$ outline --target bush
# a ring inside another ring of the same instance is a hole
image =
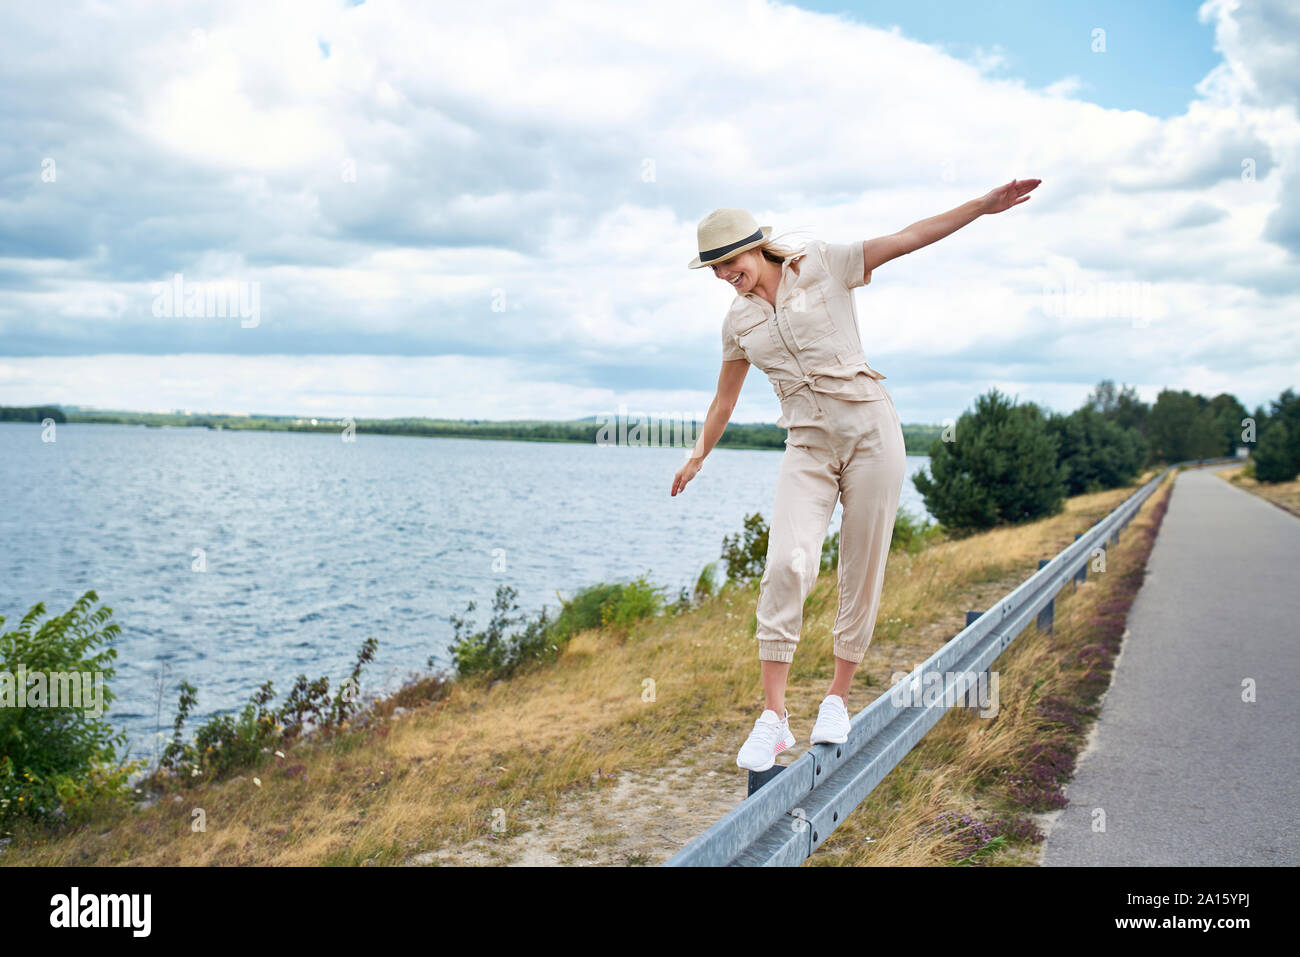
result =
[[[108,684],[115,673],[116,648],[95,649],[117,637],[121,628],[111,621],[111,608],[90,609],[99,596],[89,589],[63,614],[37,624],[47,609],[39,602],[26,613],[16,630],[0,634],[0,779],[0,826],[6,827],[19,818],[46,823],[81,820],[96,800],[131,801],[130,776],[144,765],[141,760],[118,766],[117,748],[125,744],[125,733],[114,733],[110,724],[89,711],[114,699]],[[92,702],[85,699],[92,694],[79,679],[83,697],[80,702],[62,700],[69,687],[60,675],[98,675]],[[25,674],[20,684],[25,706],[18,707],[20,665]],[[52,706],[57,691],[61,705]]]
[[[890,550],[916,553],[943,535],[943,526],[912,514],[900,506],[897,512],[891,537]],[[821,568],[826,571],[837,570],[841,544],[840,529],[824,539]]]
[[[719,563],[715,561],[704,565],[692,590],[682,586],[679,590],[678,597],[672,605],[666,607],[665,611],[674,614],[678,614],[689,610],[716,593],[718,585],[716,578],[716,567]]]
[[[900,507],[894,525],[890,547],[891,551],[903,551],[914,554],[920,551],[943,534],[943,527],[927,518],[916,516]]]
[[[182,781],[217,778],[234,770],[256,766],[266,753],[288,744],[311,727],[328,732],[341,728],[360,708],[358,692],[360,675],[364,665],[373,659],[377,644],[376,639],[369,637],[363,642],[350,676],[341,683],[338,692],[330,697],[328,676],[310,682],[304,674],[297,677],[288,697],[277,710],[268,707],[274,696],[273,684],[269,681],[260,686],[237,717],[230,714],[215,715],[199,728],[190,744],[182,741],[182,729],[198,699],[196,688],[187,682],[182,682],[172,740],[163,751],[159,769],[179,773]]]
[[[661,587],[652,586],[643,576],[626,583],[598,583],[582,589],[571,599],[562,603],[562,609],[551,632],[561,642],[565,642],[577,632],[599,627],[626,633],[636,621],[656,616],[662,607]]]
[[[518,594],[515,588],[502,584],[496,590],[492,617],[485,631],[471,633],[469,621],[454,615],[449,616],[455,635],[450,650],[457,674],[462,675],[508,676],[527,660],[553,659],[558,653],[558,645],[548,640],[548,624],[545,607],[538,620],[528,624],[522,633],[511,636],[505,632],[512,625],[526,622],[526,616],[512,616],[510,612],[519,610],[513,599]],[[467,614],[475,609],[476,603],[470,600],[466,609]]]
[[[608,628],[625,633],[634,622],[657,615],[664,607],[663,588],[650,585],[643,576],[626,583],[597,583],[581,590],[569,601],[562,600],[561,613],[553,620],[549,619],[545,607],[533,621],[525,615],[512,615],[519,607],[514,601],[518,590],[504,584],[497,587],[491,621],[483,632],[471,632],[469,622],[457,616],[450,616],[456,635],[450,649],[458,675],[479,675],[495,678],[508,678],[524,668],[545,661],[554,661],[570,638],[579,631],[594,628]],[[520,625],[524,629],[508,635],[507,629]],[[466,612],[474,610],[475,603],[470,601]]]
[[[769,528],[761,514],[756,512],[745,519],[743,531],[735,536],[725,536],[722,545],[722,559],[726,564],[728,579],[732,581],[751,582],[758,580],[764,571],[769,537]]]
[[[954,442],[935,441],[930,448],[929,476],[922,470],[913,480],[930,513],[949,529],[970,531],[986,528],[1002,522],[1021,522],[1057,513],[1062,509],[1065,497],[1067,470],[1057,459],[1058,446],[1040,409],[1032,403],[1016,406],[995,390],[977,399],[975,411],[963,413],[957,424]]]
[[[701,571],[694,588],[693,597],[696,602],[700,602],[716,593],[718,585],[716,578],[717,560],[706,564]]]
[[[823,542],[821,561],[821,569],[828,571],[838,569],[840,546],[840,530],[826,537]]]

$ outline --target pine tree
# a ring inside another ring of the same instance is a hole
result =
[[[952,441],[936,440],[931,446],[930,476],[921,471],[913,480],[929,511],[947,528],[971,530],[990,527],[1000,522],[1020,522],[1056,513],[1064,506],[1068,469],[1058,461],[1058,440],[1051,434],[1042,411],[1032,403],[1016,405],[995,389],[977,399],[974,412],[965,412],[958,421]]]
[[[1261,436],[1253,455],[1256,479],[1262,482],[1282,482],[1294,480],[1300,472],[1300,462],[1291,456],[1291,438],[1286,423],[1279,418],[1270,422]]]

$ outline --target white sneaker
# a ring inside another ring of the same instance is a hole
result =
[[[845,703],[839,695],[828,695],[820,705],[817,719],[810,736],[810,743],[846,743],[850,728],[850,720]]]
[[[788,709],[783,717],[778,717],[774,711],[769,709],[762,712],[749,736],[740,750],[737,759],[737,766],[752,771],[765,771],[774,766],[776,755],[795,745],[796,741],[788,726]]]

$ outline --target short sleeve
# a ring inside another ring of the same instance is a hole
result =
[[[746,354],[740,348],[731,332],[730,313],[722,324],[722,357],[724,361],[746,358]]]
[[[870,273],[864,278],[864,266],[863,245],[861,241],[844,244],[821,243],[822,252],[829,274],[850,290],[870,283]]]

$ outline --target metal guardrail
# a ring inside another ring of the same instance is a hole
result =
[[[1055,596],[1068,582],[1084,580],[1095,550],[1119,541],[1119,534],[1172,469],[1242,459],[1228,458],[1184,461],[1167,467],[1051,560],[1042,561],[1037,572],[986,611],[968,614],[967,627],[904,678],[852,718],[848,740],[843,744],[816,744],[789,765],[751,776],[749,797],[665,862],[664,866],[796,866],[809,857],[939,720],[950,706],[977,707],[971,676],[989,674],[991,664],[1024,628],[1035,622],[1045,630],[1051,630]],[[942,675],[942,691],[935,687],[935,675]]]

